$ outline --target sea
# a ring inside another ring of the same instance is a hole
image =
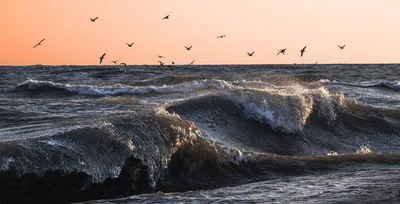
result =
[[[291,64],[287,65],[176,65],[158,66],[148,65],[122,66],[0,66],[0,203],[249,203],[372,203],[400,203],[400,64]]]

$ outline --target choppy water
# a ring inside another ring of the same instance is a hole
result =
[[[58,66],[0,67],[0,200],[7,202],[47,202],[68,203],[73,202],[116,203],[156,202],[161,203],[228,203],[232,202],[267,203],[399,203],[400,174],[400,65],[372,65],[293,65],[137,66],[120,67],[116,66],[87,67],[79,66]]]

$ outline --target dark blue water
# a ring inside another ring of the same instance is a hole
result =
[[[0,67],[0,199],[7,203],[20,202],[50,202],[65,203],[91,201],[98,203],[226,203],[237,202],[262,203],[398,203],[400,184],[400,65],[370,65],[270,65],[160,66],[56,66]]]

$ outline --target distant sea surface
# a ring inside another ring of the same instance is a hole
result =
[[[221,65],[159,66],[26,66],[0,67],[0,201],[7,203],[72,203],[76,202],[99,203],[374,203],[400,203],[400,64],[368,64],[363,65]]]

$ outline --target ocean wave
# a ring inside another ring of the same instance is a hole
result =
[[[182,191],[212,188],[249,182],[268,178],[273,175],[335,168],[337,164],[367,162],[387,163],[400,161],[400,154],[380,153],[371,139],[369,144],[374,147],[374,151],[367,152],[359,146],[352,153],[342,154],[341,148],[337,146],[338,156],[304,154],[299,150],[292,149],[298,144],[306,145],[311,149],[315,149],[303,135],[281,134],[255,119],[235,118],[239,108],[225,96],[218,96],[213,100],[208,96],[204,99],[212,103],[197,100],[210,110],[209,111],[190,105],[196,110],[210,116],[219,116],[224,113],[223,118],[215,118],[216,121],[229,123],[231,119],[237,122],[220,127],[230,131],[228,136],[247,141],[248,146],[258,142],[256,137],[251,138],[249,131],[242,134],[243,130],[259,131],[258,138],[267,138],[261,145],[281,150],[282,156],[274,152],[248,151],[245,147],[246,142],[242,147],[224,145],[209,138],[208,132],[199,120],[185,120],[187,114],[178,115],[170,111],[181,112],[183,105],[176,105],[165,109],[161,107],[150,113],[131,116],[109,116],[97,119],[97,125],[67,131],[51,136],[15,141],[4,142],[0,144],[1,155],[0,159],[1,167],[0,177],[3,191],[10,195],[18,195],[22,192],[30,192],[36,201],[43,198],[56,200],[62,198],[70,202],[109,198],[143,192],[151,192],[155,190],[170,191]],[[236,124],[250,124],[254,129],[239,129],[243,127],[235,127]],[[323,147],[323,137],[315,138],[308,138]],[[41,188],[35,188],[36,180],[40,180]],[[51,189],[53,186],[63,186],[62,190]],[[11,185],[19,185],[18,192]],[[227,138],[222,142],[229,143]],[[214,103],[215,107],[209,106]],[[230,104],[230,106],[220,106]]]
[[[179,84],[172,85],[154,86],[145,86],[141,87],[139,86],[135,87],[123,85],[122,84],[111,86],[105,86],[101,87],[88,85],[77,85],[57,83],[49,81],[45,81],[29,80],[23,83],[18,85],[14,90],[18,90],[47,91],[63,91],[69,93],[73,93],[87,95],[111,95],[134,94],[161,93],[186,93],[198,90],[212,88],[219,90],[228,89],[235,87],[235,86],[228,82],[221,80],[208,80],[207,79],[203,80],[186,82]]]
[[[370,144],[379,152],[397,152],[396,146],[400,144],[400,137],[396,134],[400,126],[400,114],[398,110],[386,110],[360,104],[347,99],[341,94],[332,94],[322,87],[310,90],[302,89],[291,92],[279,92],[267,90],[252,90],[248,89],[228,91],[178,102],[167,107],[168,111],[177,113],[185,120],[193,121],[196,125],[207,138],[216,142],[220,145],[247,151],[272,154],[289,155],[326,155],[327,150],[341,154],[356,152],[360,146]]]
[[[321,82],[330,84],[334,85],[338,85],[351,86],[362,88],[384,88],[395,91],[400,91],[400,82],[394,81],[396,82],[382,81],[384,82],[370,83],[359,83],[357,84],[353,83],[349,83],[333,81],[332,82],[328,80],[329,81],[321,81]]]

